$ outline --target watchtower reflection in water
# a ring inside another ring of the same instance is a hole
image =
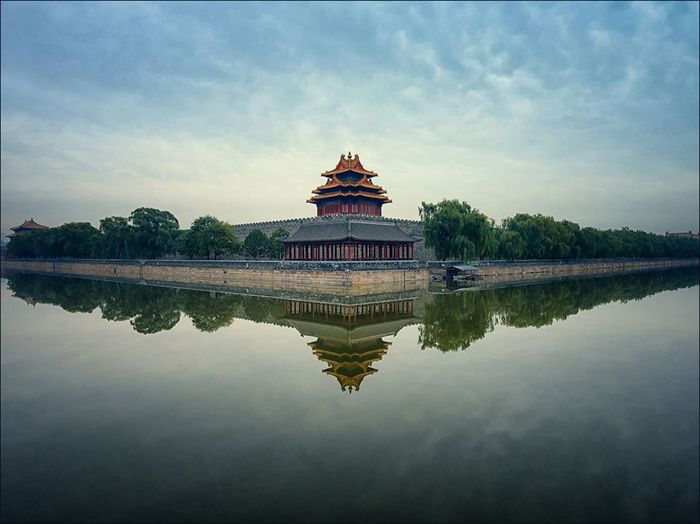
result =
[[[396,301],[357,305],[345,305],[286,300],[284,320],[304,336],[316,337],[315,341],[307,343],[317,358],[330,366],[322,372],[337,379],[342,391],[358,391],[364,378],[378,371],[371,366],[380,360],[387,352],[391,342],[385,341],[382,337],[395,336],[403,327],[420,322],[414,315],[414,299],[406,299]]]

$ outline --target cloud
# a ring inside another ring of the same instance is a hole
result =
[[[212,214],[234,223],[314,214],[306,199],[342,151],[358,152],[394,201],[385,211],[392,216],[416,218],[419,203],[445,197],[466,200],[498,220],[520,211],[539,212],[602,227],[628,226],[660,231],[698,227],[698,5],[518,4],[383,4],[379,3],[269,4],[2,4],[2,232],[31,214],[53,225],[72,220],[98,221],[107,213],[125,215],[140,205],[170,209],[186,227],[197,215]]]

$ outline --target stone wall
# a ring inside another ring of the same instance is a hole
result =
[[[3,260],[2,269],[36,272],[66,276],[113,279],[155,284],[180,284],[218,286],[224,288],[250,288],[353,296],[425,289],[428,279],[427,270],[414,261],[387,263],[358,262],[352,263],[293,262],[197,261],[81,260],[57,261],[17,260]]]
[[[272,261],[187,261],[163,260],[38,260],[6,259],[2,261],[2,269],[37,272],[57,275],[119,280],[166,285],[176,284],[214,286],[226,289],[261,289],[331,295],[355,296],[426,289],[430,274],[443,273],[446,263],[424,263],[416,261],[330,262]],[[478,282],[524,282],[565,276],[610,274],[643,270],[698,266],[698,259],[609,259],[611,260],[557,261],[476,262],[477,269],[473,272],[483,278]]]
[[[479,268],[474,273],[487,279],[496,279],[500,280],[509,279],[520,280],[535,275],[580,275],[601,274],[653,269],[661,269],[679,267],[698,266],[698,259],[603,259],[599,260],[590,259],[586,260],[561,260],[515,261],[511,262],[501,261],[494,262],[488,261],[480,261],[472,264]]]

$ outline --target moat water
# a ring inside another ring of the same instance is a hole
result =
[[[392,297],[326,301],[279,299],[26,274],[8,274],[1,280],[1,522],[198,522],[221,521],[352,522],[556,521],[561,522],[697,522],[699,518],[699,293],[697,268],[448,294],[406,293]]]

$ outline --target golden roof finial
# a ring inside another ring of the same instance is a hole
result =
[[[350,151],[348,153],[348,159],[351,159],[352,157],[352,155]]]

